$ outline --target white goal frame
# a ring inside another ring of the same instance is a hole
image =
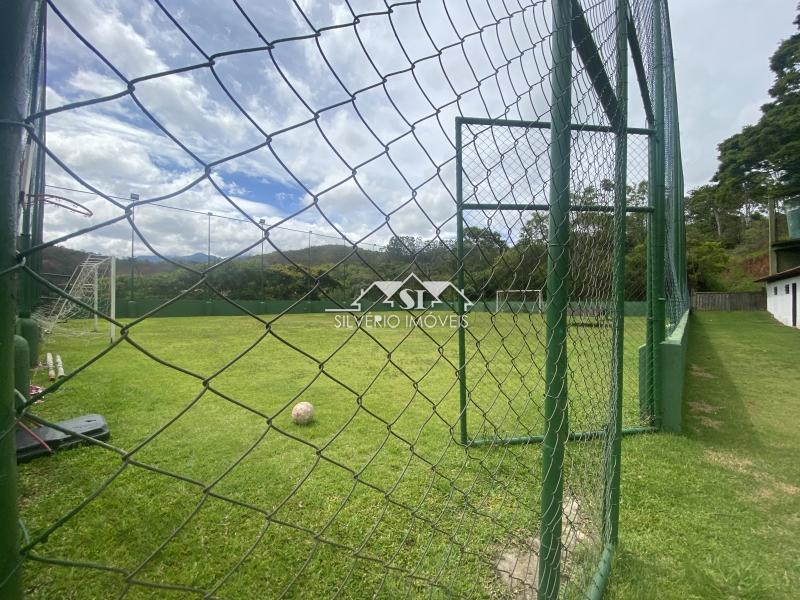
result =
[[[112,256],[90,255],[75,269],[64,289],[66,293],[98,311],[105,312],[112,320],[116,320],[116,258]],[[85,315],[86,310],[66,297],[59,297],[56,301],[38,310],[34,316],[39,323],[44,334],[52,333],[59,325],[73,318]],[[99,332],[99,318],[95,311],[90,317],[92,324],[92,332]],[[107,283],[101,307],[100,288],[101,272]],[[109,325],[109,333],[111,341],[115,341],[117,333],[115,325],[112,321]]]
[[[529,295],[532,299],[523,301],[526,302],[535,301],[537,307],[540,312],[544,311],[543,289],[508,289],[506,290],[496,290],[495,299],[495,313],[499,313],[502,312],[503,306],[508,304],[510,301],[510,297],[513,293],[517,295],[521,294],[524,298]]]

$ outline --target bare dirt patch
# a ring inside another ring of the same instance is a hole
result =
[[[759,488],[753,492],[752,497],[758,501],[779,499],[788,496],[794,497],[800,493],[800,487],[779,480],[769,475],[762,473],[755,473],[754,476],[760,484]]]
[[[693,376],[705,378],[710,379],[714,379],[717,377],[710,373],[700,366],[695,364],[690,364],[690,372]]]
[[[540,550],[540,541],[537,537],[526,541],[525,545],[520,548],[507,549],[500,556],[496,568],[498,577],[510,593],[510,597],[516,600],[535,600],[538,596],[538,566]]]
[[[730,453],[718,452],[711,450],[706,450],[704,454],[705,461],[753,478],[760,485],[747,496],[757,501],[771,500],[788,496],[794,497],[800,493],[800,487],[777,479],[769,474],[761,472],[750,459],[739,457]]]
[[[712,450],[705,450],[704,457],[707,462],[744,474],[750,474],[750,470],[753,466],[753,462],[746,458],[740,457],[731,453],[719,452]]]
[[[540,540],[538,536],[528,540],[520,547],[507,549],[499,556],[496,568],[498,577],[514,600],[536,600],[538,596],[538,567],[540,551]],[[569,563],[576,549],[587,537],[586,530],[587,524],[577,498],[570,496],[564,499],[562,506],[562,573],[569,573]],[[566,578],[562,574],[562,581]]]
[[[704,415],[700,415],[696,417],[698,422],[704,427],[711,428],[717,430],[721,429],[723,425],[723,422],[709,417]]]
[[[711,405],[701,401],[696,402],[690,402],[688,403],[692,413],[712,414],[713,415],[722,410],[722,407]]]

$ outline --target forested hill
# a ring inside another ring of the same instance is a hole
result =
[[[711,291],[759,289],[752,279],[768,273],[768,227],[766,219],[768,202],[774,201],[778,209],[778,239],[786,235],[785,217],[780,213],[782,202],[800,196],[800,32],[779,43],[768,64],[775,78],[769,91],[770,101],[762,106],[760,119],[719,144],[719,168],[710,182],[690,192],[687,199],[687,231],[690,265],[690,283],[694,289]],[[793,23],[800,29],[800,15]]]
[[[343,244],[325,245],[239,257],[211,270],[207,278],[215,289],[229,297],[244,300],[314,300],[328,298],[350,300],[377,280],[401,279],[412,272],[429,280],[454,281],[459,269],[455,239],[442,237],[427,239],[410,236],[393,236],[384,247],[371,246],[354,248]],[[539,290],[545,286],[547,259],[547,221],[545,212],[533,212],[525,223],[512,233],[499,227],[490,229],[467,226],[464,230],[464,288],[469,297],[494,302],[497,290]],[[571,295],[575,300],[607,297],[609,280],[598,274],[611,273],[613,255],[608,246],[613,236],[613,220],[607,214],[588,211],[574,215],[571,225],[570,278]],[[129,262],[120,260],[117,271],[117,288],[132,291],[136,298],[167,299],[190,290],[192,296],[204,297],[209,293],[207,289],[193,288],[198,281],[197,271],[205,269],[205,260],[186,265],[192,269],[183,269],[168,262],[139,258],[134,265],[134,281],[131,285]],[[645,288],[644,278],[646,225],[644,213],[634,213],[628,217],[626,260],[627,265],[626,296],[627,300],[643,300]],[[596,188],[589,186],[573,192],[582,204],[596,204],[608,201],[604,196],[612,183],[606,181]],[[642,182],[628,189],[629,202],[640,203],[647,197],[646,184]],[[80,260],[80,253],[54,248],[50,253],[61,256],[65,273],[69,261]]]

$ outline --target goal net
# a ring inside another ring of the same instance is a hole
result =
[[[544,312],[543,289],[509,289],[507,290],[497,290],[495,300],[495,313],[506,312]]]
[[[81,264],[77,266],[63,288],[68,296],[61,296],[43,306],[33,314],[45,335],[57,332],[74,335],[81,335],[97,333],[105,330],[103,315],[116,318],[116,265],[114,256],[89,255]],[[115,334],[114,325],[109,323],[108,327],[112,338]]]

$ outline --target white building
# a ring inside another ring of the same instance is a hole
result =
[[[800,327],[798,315],[800,308],[798,304],[798,289],[800,285],[800,266],[799,266],[756,280],[765,283],[767,298],[767,309],[777,320],[786,325],[794,327]]]

